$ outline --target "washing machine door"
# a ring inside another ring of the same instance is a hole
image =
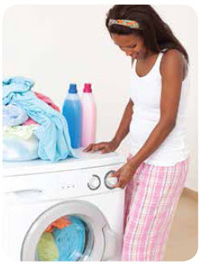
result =
[[[24,261],[95,261],[110,260],[116,253],[116,240],[115,233],[110,228],[105,218],[99,209],[89,202],[78,200],[71,201],[67,201],[54,205],[40,215],[30,227],[26,235],[22,246],[21,255],[21,260]]]

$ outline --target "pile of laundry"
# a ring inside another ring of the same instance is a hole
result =
[[[37,248],[37,259],[40,261],[75,261],[79,260],[82,256],[84,252],[86,240],[85,225],[82,220],[75,216],[65,216],[58,219],[49,226],[47,227],[45,231],[42,235],[38,243]]]
[[[60,112],[58,107],[51,101],[51,99],[39,93],[31,91],[34,83],[31,79],[22,77],[11,77],[3,80],[3,139],[3,160],[8,161],[14,161],[31,160],[39,158],[45,160],[56,161],[63,160],[69,157],[77,157],[72,149],[66,120]]]

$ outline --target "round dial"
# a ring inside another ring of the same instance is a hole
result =
[[[92,190],[95,190],[99,188],[101,184],[101,180],[100,180],[99,176],[95,175],[93,175],[90,179],[88,183],[88,187]]]
[[[104,182],[107,188],[112,189],[116,188],[114,187],[117,183],[118,182],[118,178],[116,177],[111,177],[111,174],[115,172],[116,171],[111,170],[113,171],[108,171],[110,172],[106,173],[104,180]]]

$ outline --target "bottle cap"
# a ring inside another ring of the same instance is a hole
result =
[[[68,92],[72,94],[76,94],[77,92],[77,88],[76,84],[70,84]]]
[[[83,92],[86,93],[92,93],[91,84],[90,83],[86,83],[84,84],[84,88]]]

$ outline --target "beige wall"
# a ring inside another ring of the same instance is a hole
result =
[[[14,6],[10,8],[5,12],[3,22],[3,77],[17,75],[31,77],[36,81],[35,90],[43,93],[49,96],[61,107],[64,99],[68,84],[71,82],[77,82],[81,94],[84,82],[92,82],[98,109],[98,123],[97,140],[110,140],[116,130],[124,108],[128,100],[129,92],[130,64],[130,59],[123,54],[112,42],[105,28],[104,24],[105,14],[111,6],[103,5],[52,6],[48,5],[40,6],[20,6]],[[191,151],[191,163],[187,182],[187,186],[193,189],[197,190],[197,17],[195,11],[191,8],[187,6],[165,5],[154,6],[159,13],[171,27],[178,38],[182,41],[188,52],[190,57],[191,88],[187,112],[187,128],[188,140]],[[120,151],[124,153],[128,153],[128,139],[126,139],[120,147]]]

